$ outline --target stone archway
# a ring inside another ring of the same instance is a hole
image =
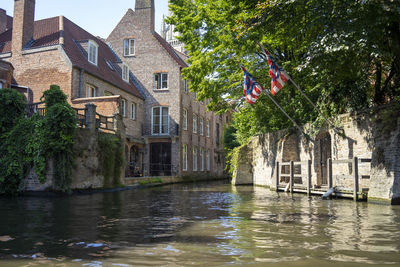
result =
[[[315,140],[315,170],[317,174],[317,185],[320,186],[324,186],[328,184],[327,167],[327,162],[328,158],[332,158],[331,143],[331,135],[327,132],[323,132],[319,134],[318,134]]]

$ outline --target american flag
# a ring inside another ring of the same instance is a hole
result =
[[[251,104],[254,104],[263,90],[264,90],[262,86],[251,76],[243,66],[240,66],[244,73],[244,90],[243,92],[246,97],[247,102]]]
[[[288,74],[281,68],[276,64],[273,58],[267,50],[265,49],[260,45],[266,57],[267,57],[270,70],[269,69],[269,74],[272,80],[271,81],[271,93],[274,95],[281,90],[284,85],[290,78]]]

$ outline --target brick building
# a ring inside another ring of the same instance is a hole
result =
[[[163,38],[154,30],[155,12],[154,0],[136,0],[135,11],[129,9],[106,40],[120,58],[126,63],[144,87],[145,101],[143,131],[143,135],[146,144],[144,161],[145,165],[145,175],[159,175],[199,173],[221,175],[224,167],[222,137],[226,120],[226,115],[217,115],[212,112],[208,111],[205,104],[197,101],[194,93],[189,91],[187,82],[182,79],[182,69],[187,67],[186,55],[177,51]]]
[[[39,102],[43,92],[49,88],[51,84],[58,84],[67,96],[73,107],[82,108],[88,103],[95,104],[99,113],[107,116],[122,114],[126,135],[126,152],[128,162],[135,162],[138,167],[142,165],[140,151],[140,147],[143,147],[141,127],[143,112],[144,95],[140,91],[141,86],[128,68],[107,44],[89,33],[63,16],[34,21],[35,7],[35,0],[14,0],[14,18],[8,16],[4,10],[0,10],[0,59],[11,63],[14,67],[14,81],[16,87],[32,89],[34,102]]]

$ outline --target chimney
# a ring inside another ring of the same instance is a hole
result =
[[[0,34],[6,31],[7,29],[7,17],[6,10],[2,9],[0,9]]]
[[[155,15],[154,0],[136,0],[135,6],[135,10],[136,14],[140,17],[139,21],[141,21],[143,27],[148,28],[153,32],[155,31],[155,25],[154,27],[155,21]]]
[[[20,54],[22,50],[27,43],[33,39],[34,23],[35,4],[35,0],[14,0],[14,13],[12,33],[12,54]]]

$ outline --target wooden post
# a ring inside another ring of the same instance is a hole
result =
[[[276,161],[276,168],[275,172],[276,176],[276,182],[275,180],[276,184],[275,184],[276,186],[276,192],[278,192],[279,186],[279,166],[280,166],[278,161]]]
[[[332,160],[333,159],[329,158],[327,160],[327,171],[328,185],[328,189],[332,188],[333,186],[332,171],[333,171],[332,168]]]
[[[289,182],[290,184],[289,189],[290,187],[290,192],[293,193],[294,177],[294,162],[292,161],[290,161],[290,180]]]
[[[312,172],[311,174],[312,166],[312,161],[310,160],[308,160],[308,167],[307,171],[308,169],[307,184],[307,193],[310,197],[311,193],[311,184]]]
[[[358,201],[359,182],[358,171],[358,157],[354,157],[353,160],[353,170],[354,184],[354,188],[353,197],[354,201]]]

